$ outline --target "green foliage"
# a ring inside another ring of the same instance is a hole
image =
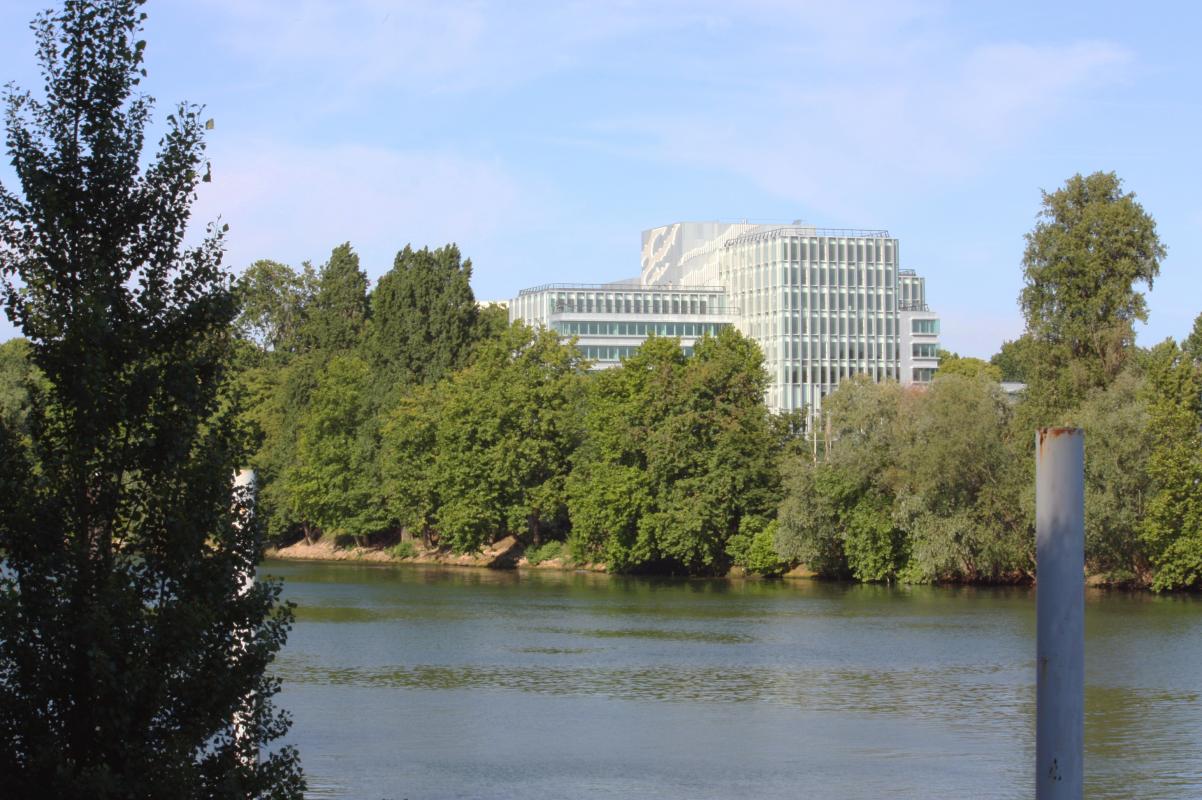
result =
[[[43,375],[33,362],[30,343],[22,338],[15,338],[0,344],[0,426],[6,427],[22,438],[27,438],[29,434],[28,420],[34,401],[49,388]]]
[[[940,351],[940,358],[938,364],[938,371],[944,375],[957,375],[970,378],[981,378],[999,383],[1002,379],[1002,370],[997,366],[981,359],[970,357],[962,357],[952,351]]]
[[[733,564],[743,568],[749,573],[767,576],[778,576],[787,569],[787,564],[778,556],[775,546],[778,525],[776,520],[769,521],[761,517],[749,516],[743,519],[738,533],[730,537],[727,544],[727,551],[731,558]]]
[[[1134,340],[1133,322],[1147,320],[1145,296],[1134,288],[1141,281],[1151,287],[1166,252],[1157,235],[1155,223],[1131,193],[1123,193],[1121,180],[1113,173],[1096,172],[1088,176],[1074,175],[1059,191],[1043,194],[1043,205],[1037,225],[1028,235],[1023,261],[1025,285],[1019,298],[1029,334],[1040,354],[1029,364],[1029,399],[1035,403],[1037,423],[1046,424],[1059,413],[1078,405],[1091,388],[1104,388],[1121,372]]]
[[[408,245],[397,254],[392,269],[381,278],[371,296],[372,319],[366,342],[366,348],[373,368],[395,381],[426,383],[445,377],[466,364],[478,335],[478,311],[470,284],[471,260],[462,261],[458,248],[451,244],[433,251],[426,248],[415,251]],[[487,316],[488,325],[496,327],[496,316]],[[499,334],[499,330],[489,329],[486,334]]]
[[[1148,365],[1150,397],[1148,407],[1152,446],[1148,458],[1147,470],[1152,487],[1139,533],[1156,571],[1151,587],[1158,590],[1202,587],[1202,367],[1170,339],[1153,349]]]
[[[389,556],[395,559],[407,559],[416,557],[418,553],[416,547],[412,541],[404,540],[388,549]]]
[[[774,547],[784,560],[804,563],[820,575],[870,581],[1000,580],[1023,569],[1030,546],[1030,528],[1017,506],[1015,477],[1007,469],[1012,457],[1007,447],[1008,407],[995,381],[980,371],[971,377],[939,371],[929,390],[911,391],[861,378],[846,381],[825,400],[824,419],[827,440],[818,463],[800,455],[787,468],[786,496],[779,513]]]
[[[460,552],[472,552],[511,532],[538,545],[545,535],[562,535],[566,529],[565,483],[571,456],[579,441],[578,414],[584,366],[575,348],[561,343],[554,332],[515,325],[496,340],[483,344],[474,363],[429,390],[419,390],[399,402],[384,427],[381,471],[384,477],[389,514],[407,529],[428,536],[436,530],[439,543]]]
[[[30,452],[39,467],[36,475],[7,425],[0,429],[0,486],[6,507],[0,518],[0,548],[6,555],[0,582],[0,762],[6,796],[117,798],[301,797],[304,785],[294,749],[260,749],[285,734],[289,721],[270,704],[280,684],[266,670],[286,638],[291,616],[272,581],[243,585],[260,559],[261,543],[245,491],[233,492],[232,477],[248,452],[227,370],[236,348],[230,331],[237,311],[230,279],[220,268],[223,230],[213,230],[193,249],[183,244],[195,189],[205,168],[201,109],[184,104],[169,117],[157,153],[142,163],[143,134],[152,112],[149,98],[135,93],[143,71],[138,1],[98,0],[44,13],[35,23],[46,98],[7,91],[7,144],[21,191],[0,188],[0,263],[7,314],[30,341],[30,358],[46,379],[44,396],[26,410]]]
[[[1199,314],[1195,320],[1191,332],[1182,345],[1183,351],[1197,364],[1202,364],[1202,314]]]
[[[259,260],[250,265],[238,281],[237,288],[239,304],[241,310],[236,324],[241,334],[265,349],[278,353],[296,353],[303,350],[304,344],[301,333],[305,326],[305,319],[313,304],[318,285],[318,277],[307,262],[299,274],[286,265],[270,260]]]
[[[938,580],[1000,581],[1025,569],[1033,544],[1032,532],[1020,509],[1020,488],[1007,468],[1014,456],[1008,446],[1009,408],[997,384],[988,378],[938,374],[929,391],[913,398],[910,410],[902,416],[904,422],[897,457],[908,468],[896,480],[897,503],[893,518],[909,535],[911,554],[906,579],[923,581]]]
[[[989,363],[1000,371],[1000,381],[1027,383],[1028,366],[1038,347],[1029,336],[1023,336],[1015,340],[1003,342],[999,352],[992,356]]]
[[[489,305],[479,309],[476,322],[475,339],[477,343],[499,339],[510,325],[508,308],[497,305]]]
[[[368,315],[367,276],[359,267],[359,259],[348,242],[334,248],[329,259],[320,271],[310,310],[303,315],[304,323],[300,333],[307,348],[330,354],[355,348],[359,345]]]
[[[295,456],[284,476],[296,518],[314,524],[325,534],[350,537],[360,544],[372,533],[387,527],[382,498],[375,472],[374,424],[365,395],[371,380],[371,369],[360,357],[350,354],[333,357],[319,375],[308,406],[300,422]]]
[[[615,571],[658,568],[696,573],[723,573],[729,565],[728,542],[748,515],[767,517],[779,499],[772,424],[762,402],[766,381],[759,347],[730,328],[698,342],[692,358],[685,358],[676,339],[651,338],[619,368],[605,371],[591,380],[584,444],[578,453],[569,486],[574,554],[582,560],[602,559]]]
[[[1150,424],[1146,378],[1143,367],[1133,359],[1112,384],[1103,390],[1095,390],[1072,416],[1071,422],[1086,431],[1085,488],[1085,552],[1089,570],[1116,582],[1135,581],[1147,568],[1147,559],[1137,533],[1146,512],[1146,500],[1154,493],[1148,470],[1148,458],[1154,444]]]
[[[562,557],[566,555],[566,549],[563,542],[556,540],[552,540],[546,542],[540,546],[531,548],[525,551],[525,557],[530,565],[535,566],[544,562]]]

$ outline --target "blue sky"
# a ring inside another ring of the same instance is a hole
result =
[[[1034,224],[1042,189],[1053,190],[1076,171],[1115,170],[1155,218],[1169,253],[1152,293],[1142,344],[1185,335],[1202,307],[1202,171],[1201,13],[1193,3],[889,2],[388,2],[376,0],[150,0],[146,90],[157,98],[160,118],[180,99],[203,103],[217,123],[209,141],[214,177],[197,203],[198,220],[220,217],[231,226],[227,263],[238,271],[256,258],[319,263],[342,241],[351,240],[373,280],[385,271],[401,246],[455,242],[473,259],[476,296],[496,300],[540,282],[609,280],[637,274],[641,229],[691,219],[803,220],[820,226],[887,228],[901,240],[902,264],[928,277],[928,301],[942,314],[945,347],[985,358],[1022,329],[1018,308],[1023,235]],[[38,86],[28,22],[47,0],[6,0],[0,6],[0,80]],[[15,332],[0,321],[0,340]]]

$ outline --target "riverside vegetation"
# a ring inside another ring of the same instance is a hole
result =
[[[1202,315],[1185,341],[1136,346],[1133,323],[1147,318],[1140,284],[1152,285],[1165,252],[1152,219],[1112,172],[1073,177],[1044,199],[1023,255],[1025,334],[987,361],[945,353],[934,381],[926,390],[852,377],[827,397],[818,423],[808,429],[805,413],[770,414],[761,402],[767,380],[758,346],[732,329],[702,340],[687,358],[674,338],[651,338],[618,368],[592,373],[576,347],[547,331],[509,324],[503,308],[478,308],[470,286],[471,266],[455,246],[403,250],[372,289],[350,244],[338,245],[320,268],[258,261],[240,279],[238,378],[258,444],[250,463],[262,478],[261,507],[275,542],[331,538],[340,544],[391,546],[399,558],[417,552],[411,540],[460,553],[475,552],[510,534],[526,545],[535,562],[562,553],[575,562],[603,562],[611,571],[711,575],[737,568],[772,576],[801,563],[820,576],[864,581],[1017,582],[1034,577],[1033,433],[1040,425],[1077,424],[1087,428],[1087,563],[1101,581],[1164,590],[1197,589],[1202,581]],[[22,342],[4,345],[0,403],[9,426],[21,430]],[[1016,400],[1002,392],[1002,379],[1028,384]]]

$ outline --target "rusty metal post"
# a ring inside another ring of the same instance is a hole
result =
[[[1078,428],[1043,428],[1037,432],[1036,476],[1037,646],[1036,793],[1037,800],[1081,800],[1083,793],[1084,662],[1084,433]]]

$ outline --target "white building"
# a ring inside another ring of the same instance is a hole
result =
[[[938,360],[938,317],[926,307],[924,281],[911,270],[899,270],[898,240],[882,230],[831,230],[802,225],[762,225],[747,223],[683,222],[643,231],[640,278],[606,285],[549,285],[523,291],[510,305],[510,319],[550,327],[565,336],[578,336],[583,353],[601,366],[613,365],[641,343],[649,333],[680,337],[686,350],[702,335],[730,323],[761,346],[771,381],[765,401],[772,410],[816,409],[840,381],[855,374],[868,374],[876,380],[893,379],[905,384],[929,382]]]

